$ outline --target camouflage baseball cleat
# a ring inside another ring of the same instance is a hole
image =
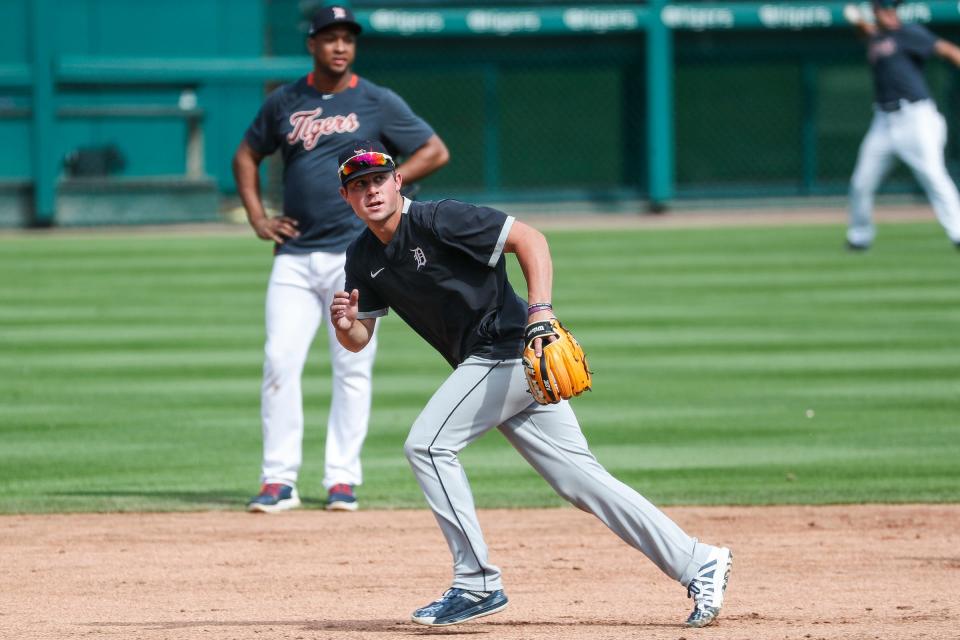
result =
[[[444,593],[441,598],[426,606],[415,611],[412,616],[412,620],[420,624],[431,626],[447,626],[461,623],[499,612],[507,606],[508,600],[503,591],[499,590],[490,592],[466,590],[458,588],[451,588]]]
[[[687,619],[685,624],[689,627],[700,628],[712,624],[720,614],[725,590],[727,586],[733,558],[732,552],[726,548],[715,548],[706,562],[699,569],[696,576],[691,581],[688,586],[688,597],[693,598],[695,602],[694,609]]]

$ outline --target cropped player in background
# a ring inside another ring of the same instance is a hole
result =
[[[873,0],[874,21],[869,21],[855,5],[846,5],[844,16],[866,39],[868,59],[872,68],[875,100],[873,120],[860,148],[856,166],[851,180],[847,245],[852,250],[867,250],[876,238],[872,215],[875,191],[897,157],[908,165],[925,191],[940,223],[950,239],[960,249],[960,196],[945,166],[946,121],[937,109],[923,75],[923,67],[927,58],[936,55],[960,67],[960,48],[936,36],[919,24],[902,25],[896,10],[901,0]]]
[[[732,557],[728,549],[698,542],[633,489],[611,476],[591,453],[569,402],[538,404],[529,393],[521,359],[526,324],[551,319],[552,261],[544,235],[498,210],[453,201],[413,202],[400,194],[403,179],[385,149],[374,141],[360,141],[340,158],[341,193],[368,228],[347,249],[346,290],[336,293],[330,311],[338,339],[348,350],[362,352],[373,337],[376,323],[391,308],[446,359],[454,370],[430,400],[413,425],[403,448],[452,553],[454,565],[452,586],[438,600],[412,613],[413,622],[435,627],[456,624],[498,612],[507,605],[499,568],[491,564],[459,452],[486,432],[496,427],[557,493],[581,509],[595,515],[628,544],[641,551],[666,574],[687,588],[696,605],[685,623],[693,628],[709,625],[720,612]],[[507,279],[505,253],[514,253],[525,277],[530,305],[516,295]]]
[[[238,191],[257,237],[275,242],[275,257],[266,295],[266,346],[261,401],[263,452],[260,494],[248,502],[250,512],[279,512],[301,505],[296,486],[302,460],[303,418],[301,378],[308,351],[334,292],[343,288],[345,248],[363,227],[340,196],[336,160],[341,150],[357,135],[380,140],[407,158],[396,170],[407,180],[416,181],[447,163],[449,155],[443,141],[393,92],[364,80],[351,71],[360,26],[347,8],[333,6],[320,9],[313,18],[306,44],[314,63],[312,74],[276,89],[265,101],[236,152],[233,164]],[[371,374],[375,347],[360,355],[341,348],[330,324],[326,322],[333,373],[333,390],[327,425],[325,477],[328,510],[356,510],[354,487],[362,482],[360,451],[367,432],[371,392]],[[262,204],[258,168],[264,157],[279,150],[283,159],[283,215],[269,218]]]

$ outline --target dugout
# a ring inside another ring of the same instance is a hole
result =
[[[127,224],[218,220],[222,195],[233,189],[230,167],[231,150],[263,94],[260,85],[245,78],[237,80],[218,72],[216,61],[258,59],[263,45],[263,2],[259,0],[170,0],[159,4],[124,0],[2,0],[0,9],[0,128],[0,226]]]

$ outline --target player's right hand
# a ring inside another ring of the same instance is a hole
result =
[[[277,243],[281,244],[288,238],[294,238],[300,235],[297,228],[298,223],[295,219],[284,216],[266,217],[259,220],[252,225],[258,237],[265,240],[271,240]]]
[[[856,25],[864,21],[858,6],[854,4],[846,4],[843,9],[843,15],[847,22],[852,25]]]
[[[335,292],[330,308],[330,318],[336,329],[343,331],[349,331],[352,327],[357,318],[359,293],[358,289],[354,289],[349,293],[342,291]]]

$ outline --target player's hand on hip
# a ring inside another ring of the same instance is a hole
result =
[[[359,293],[357,289],[353,289],[350,293],[343,291],[336,292],[330,307],[330,317],[336,329],[349,332],[357,318]]]
[[[287,238],[294,238],[299,236],[298,223],[295,219],[284,216],[263,218],[254,223],[253,227],[258,237],[265,240],[270,240],[282,244]]]

